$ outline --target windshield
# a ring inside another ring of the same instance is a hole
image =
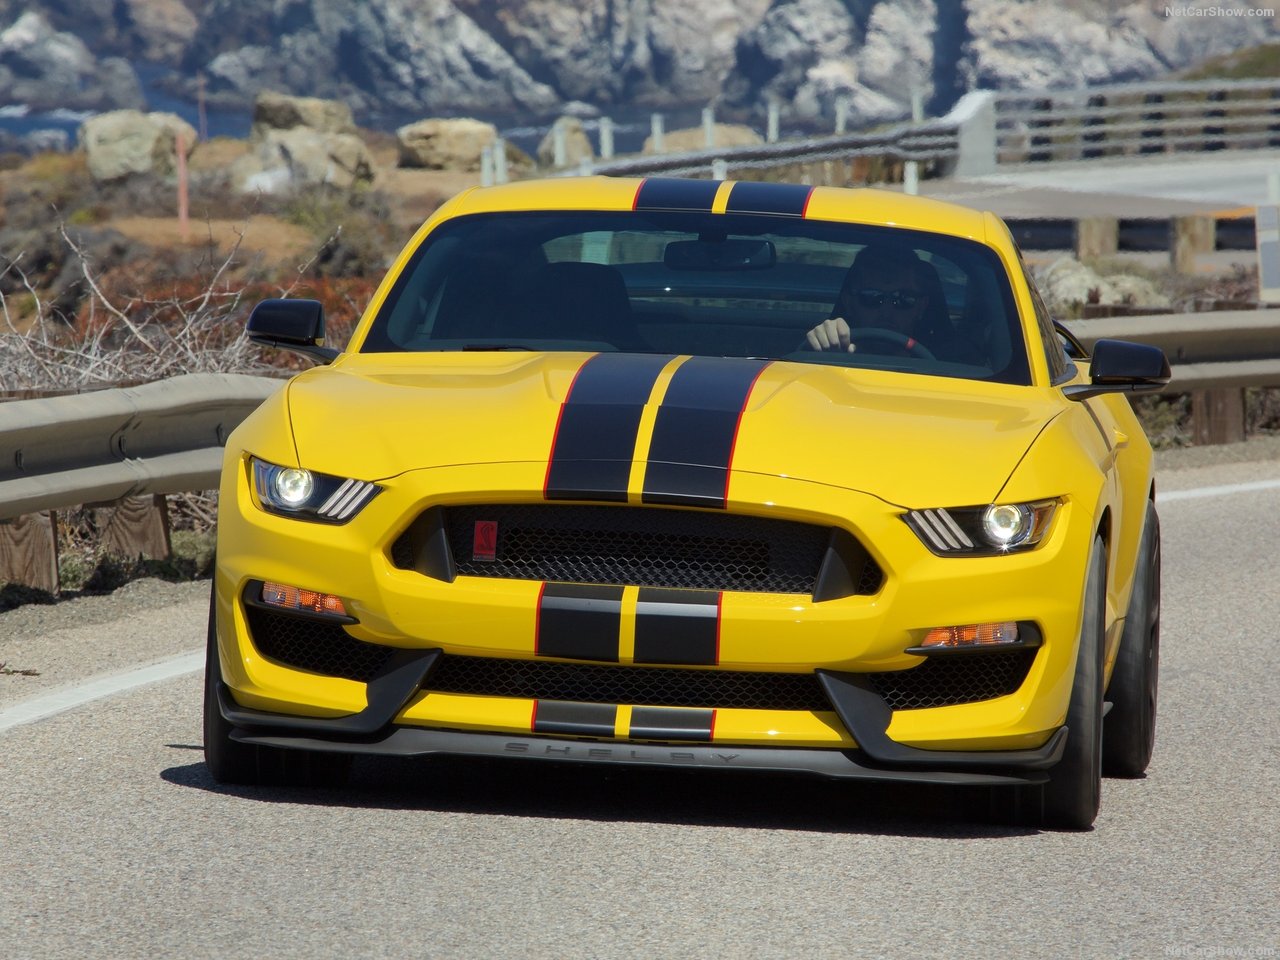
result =
[[[558,212],[483,214],[447,221],[427,236],[399,276],[361,346],[362,352],[479,350],[608,351],[771,358],[1026,384],[1030,382],[1025,348],[1008,281],[997,255],[979,243],[939,234],[775,216],[629,211],[620,213]]]

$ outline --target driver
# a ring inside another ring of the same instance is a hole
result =
[[[895,337],[877,336],[874,349],[876,353],[910,353],[918,344],[926,349],[937,344],[922,343],[916,338],[925,336],[923,320],[930,306],[929,277],[932,268],[909,250],[899,252],[881,247],[868,246],[859,251],[846,274],[831,316],[807,332],[805,346],[811,350],[855,352],[858,328],[888,331],[901,337],[901,343],[894,343]]]

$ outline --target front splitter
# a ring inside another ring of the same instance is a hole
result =
[[[445,755],[674,768],[737,770],[765,773],[804,774],[828,779],[926,783],[968,786],[1013,786],[1046,783],[1047,774],[1034,770],[935,770],[902,768],[884,769],[868,762],[859,750],[718,746],[582,741],[402,727],[392,728],[385,736],[355,742],[237,730],[232,733],[233,739],[248,744],[300,750],[401,757]]]

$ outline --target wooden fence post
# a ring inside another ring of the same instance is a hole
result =
[[[1239,442],[1245,440],[1245,413],[1244,390],[1240,388],[1223,388],[1191,391],[1193,441],[1195,446]]]
[[[56,595],[59,591],[58,544],[56,516],[54,512],[27,515],[0,522],[0,581],[34,587]]]
[[[1172,265],[1176,273],[1187,274],[1195,273],[1196,268],[1196,258],[1199,254],[1212,252],[1216,245],[1216,222],[1213,217],[1204,215],[1174,216],[1171,223],[1172,235],[1170,248]]]
[[[1115,255],[1118,250],[1119,224],[1118,217],[1087,217],[1078,219],[1076,224],[1075,247],[1076,259],[1082,260]]]
[[[100,534],[99,546],[102,553],[126,559],[132,559],[141,556],[154,559],[169,559],[171,555],[170,526],[166,499],[163,495],[128,497],[116,503],[95,506],[94,515]]]

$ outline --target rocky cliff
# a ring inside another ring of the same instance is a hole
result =
[[[25,23],[17,42],[0,41],[0,104],[24,102],[37,106],[135,106],[126,59],[179,68],[179,88],[192,95],[196,73],[204,74],[212,102],[246,107],[263,88],[345,99],[365,121],[378,113],[432,115],[471,113],[545,118],[578,101],[607,112],[629,107],[662,109],[716,104],[722,117],[759,123],[771,98],[780,101],[791,123],[830,122],[837,99],[850,102],[853,123],[903,116],[916,90],[936,113],[967,89],[1073,86],[1160,76],[1214,55],[1278,37],[1275,17],[1227,15],[1265,5],[1251,0],[1180,0],[1171,16],[1161,0],[501,0],[31,0],[0,0],[0,39]],[[37,31],[43,52],[22,40]],[[1213,7],[1217,16],[1186,15]]]

